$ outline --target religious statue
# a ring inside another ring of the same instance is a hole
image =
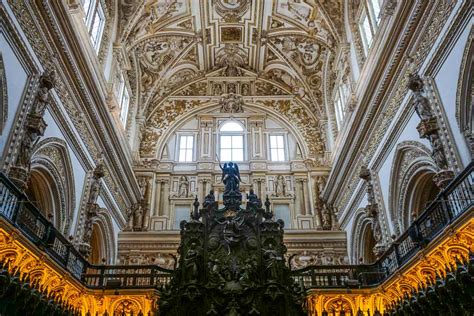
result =
[[[133,217],[134,215],[134,224],[133,226],[135,231],[140,231],[142,230],[143,222],[143,209],[141,203],[137,203],[134,208]]]
[[[215,201],[215,199],[214,190],[210,190],[209,194],[207,195],[206,196],[204,200],[203,205],[204,208],[208,208],[210,206],[214,205]]]
[[[225,187],[225,193],[236,191],[239,191],[239,184],[241,181],[240,172],[237,164],[236,164],[232,162],[227,162],[229,163],[224,163],[224,165],[219,164],[220,167],[223,172],[221,180],[224,183]]]
[[[247,206],[256,209],[258,209],[262,207],[262,202],[254,192],[253,188],[252,190],[251,188],[250,191],[248,195],[247,196],[248,201]]]
[[[88,202],[89,204],[93,204],[97,203],[97,200],[100,192],[101,184],[100,180],[104,175],[103,165],[101,161],[99,161],[96,167],[93,172],[92,182],[91,184]]]
[[[40,78],[40,83],[37,94],[36,93],[36,98],[31,110],[31,114],[36,116],[43,117],[48,103],[47,101],[49,96],[49,91],[53,88],[55,81],[56,74],[54,69],[48,69]]]
[[[286,194],[286,184],[285,179],[283,175],[279,175],[277,178],[277,180],[275,182],[275,192],[276,196],[285,196]]]
[[[222,85],[219,83],[214,83],[214,95],[221,95],[222,93]]]
[[[436,164],[440,169],[444,169],[447,168],[447,162],[442,142],[438,134],[436,133],[430,135],[429,139],[431,143],[433,150],[432,148],[432,153],[431,155]]]
[[[218,288],[222,288],[225,282],[225,278],[222,276],[221,271],[222,269],[220,260],[217,258],[213,260],[211,259],[209,263],[210,268],[209,277],[209,282],[213,284],[217,284]]]
[[[126,213],[127,225],[125,229],[125,230],[130,231],[133,229],[133,222],[134,218],[133,214],[134,212],[133,207],[129,207],[128,209],[127,207]]]
[[[241,89],[241,94],[245,96],[248,96],[250,93],[250,89],[248,84],[242,84]]]
[[[429,100],[420,93],[422,92],[415,92],[415,97],[414,104],[415,110],[419,117],[423,120],[428,120],[434,117],[429,103]]]
[[[193,242],[190,246],[186,254],[184,259],[186,280],[193,282],[193,281],[197,281],[198,275],[199,270],[197,260],[198,262],[199,252],[197,245]]]
[[[178,196],[181,197],[188,197],[189,189],[189,182],[187,177],[183,175],[183,176],[180,177],[179,182],[179,191]]]
[[[267,249],[265,249],[263,255],[265,262],[268,274],[269,279],[271,280],[275,280],[278,278],[279,272],[279,266],[283,259],[273,247],[273,244],[270,243]]]
[[[331,215],[327,205],[323,205],[322,212],[322,225],[324,230],[330,230],[331,228]]]

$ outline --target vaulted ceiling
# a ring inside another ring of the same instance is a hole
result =
[[[162,132],[180,116],[203,104],[218,103],[221,94],[230,93],[240,94],[249,103],[259,103],[280,114],[295,124],[309,144],[309,155],[316,158],[325,152],[325,128],[320,127],[327,118],[325,103],[334,83],[336,66],[335,57],[340,47],[343,29],[343,10],[341,1],[327,0],[156,0],[142,1],[122,0],[120,34],[126,62],[129,66],[128,77],[138,109],[138,115],[144,117],[141,157],[152,157],[156,155],[154,147]]]

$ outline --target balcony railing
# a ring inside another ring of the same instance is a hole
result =
[[[474,205],[474,161],[450,183],[412,224],[407,231],[403,234],[392,244],[378,261],[369,265],[355,265],[311,266],[301,269],[292,271],[293,278],[308,289],[317,288],[371,287],[382,283],[408,262],[415,254],[441,233],[446,226],[450,224],[467,211],[471,211]],[[98,289],[117,289],[121,288],[136,289],[159,288],[171,280],[174,271],[151,265],[118,265],[114,266],[106,265],[90,265],[73,246],[42,214],[16,187],[5,175],[0,173],[0,214],[26,235],[28,239],[44,250],[63,268],[89,288]]]
[[[407,231],[398,237],[375,264],[365,265],[325,266],[311,266],[292,272],[294,279],[308,288],[368,287],[376,286],[386,280],[396,271],[406,264],[411,258],[443,231],[446,226],[452,223],[464,213],[472,211],[474,204],[474,162],[471,162],[468,167],[451,182],[409,227]]]
[[[0,173],[0,216],[2,216],[9,222],[20,230],[32,242],[41,249],[43,249],[63,268],[71,273],[76,279],[80,279],[88,263],[73,246],[53,225],[28,199],[3,173]]]
[[[173,271],[154,265],[127,265],[105,266],[100,266],[89,265],[83,277],[84,284],[89,288],[101,289],[104,288],[122,288],[126,289],[151,288],[160,288],[164,285],[168,284],[171,280],[172,274]]]
[[[32,242],[40,249],[44,249],[59,265],[79,281],[89,288],[151,288],[160,287],[171,279],[172,271],[156,266],[121,266],[91,265],[76,249],[31,202],[14,184],[8,177],[0,172],[0,215],[17,228]]]

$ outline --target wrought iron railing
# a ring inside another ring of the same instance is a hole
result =
[[[443,231],[446,226],[450,224],[463,214],[467,212],[472,212],[474,205],[474,162],[471,162],[467,168],[454,179],[420,215],[411,225],[406,232],[399,236],[385,252],[380,259],[373,264],[367,265],[323,266],[310,266],[303,269],[295,270],[292,273],[295,280],[307,288],[369,287],[378,285],[386,280],[396,271],[406,264],[411,258]]]
[[[88,263],[73,246],[54,226],[28,199],[14,184],[9,178],[0,172],[0,215],[17,228],[32,242],[51,256],[61,267],[70,272],[79,281]]]
[[[164,285],[168,284],[171,280],[172,274],[173,271],[154,265],[118,265],[110,266],[96,265],[98,266],[89,265],[86,272],[83,277],[83,283],[89,288],[97,289],[110,288],[122,288],[126,289],[135,288],[160,288]]]
[[[383,282],[404,265],[421,249],[438,235],[447,226],[467,211],[471,211],[474,205],[474,161],[448,185],[412,224],[407,231],[403,234],[392,244],[378,261],[369,265],[355,265],[311,266],[301,269],[292,271],[292,276],[299,284],[303,284],[307,289],[316,288],[371,287]],[[159,288],[171,280],[174,271],[151,265],[114,265],[90,265],[73,246],[34,205],[29,202],[27,198],[5,175],[0,173],[0,215],[21,231],[34,243],[41,249],[45,250],[63,268],[89,288],[101,289],[138,288]]]

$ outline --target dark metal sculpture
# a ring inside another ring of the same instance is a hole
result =
[[[169,285],[162,288],[159,306],[159,315],[283,315],[304,315],[303,308],[304,292],[301,286],[294,283],[284,259],[286,248],[283,243],[283,221],[273,222],[268,199],[265,204],[266,210],[262,209],[262,202],[252,190],[248,195],[246,208],[242,208],[242,195],[239,188],[240,176],[237,164],[230,162],[221,167],[223,172],[222,179],[225,185],[224,196],[224,206],[219,209],[212,190],[206,197],[202,209],[198,210],[199,204],[196,200],[190,221],[181,222],[181,242],[179,250],[180,257],[179,264]]]

